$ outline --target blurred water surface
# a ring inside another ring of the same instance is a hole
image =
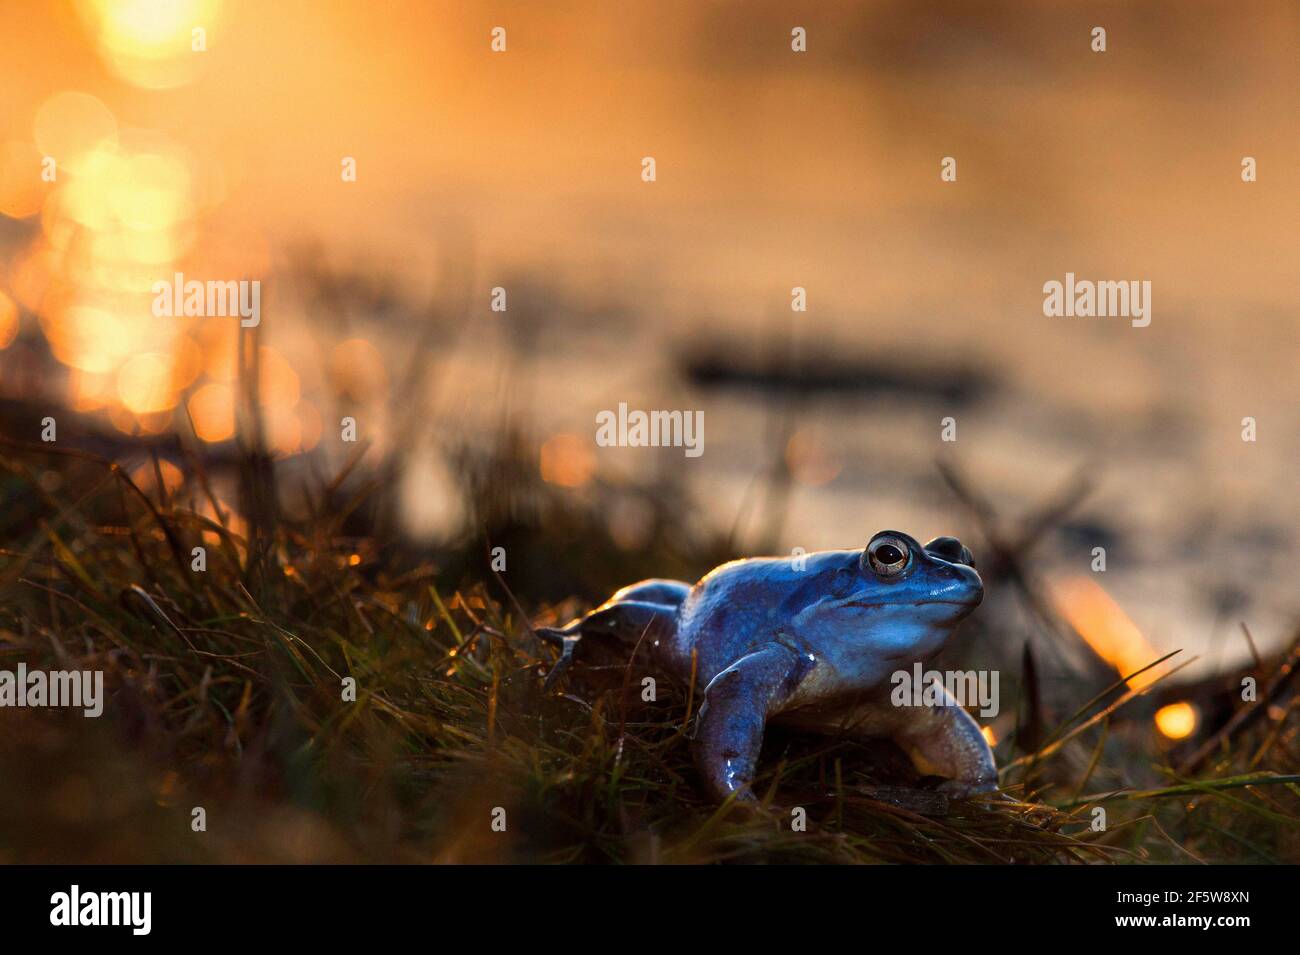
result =
[[[436,502],[452,474],[436,455],[435,433],[491,434],[505,415],[526,417],[538,436],[578,435],[567,454],[591,458],[561,479],[580,486],[593,475],[681,468],[704,505],[699,515],[757,544],[771,532],[782,549],[860,546],[880,528],[978,538],[978,528],[940,483],[934,459],[949,453],[1008,518],[1033,508],[1082,468],[1097,481],[1093,495],[1031,558],[1051,581],[1089,576],[1092,547],[1106,546],[1109,567],[1097,579],[1156,649],[1188,648],[1214,662],[1244,655],[1238,620],[1272,646],[1295,624],[1300,511],[1295,502],[1299,408],[1295,156],[1300,154],[1300,9],[1293,4],[1064,3],[664,4],[275,4],[206,0],[150,16],[147,4],[9,4],[0,12],[3,286],[0,332],[31,315],[62,370],[34,384],[0,351],[5,389],[52,388],[125,431],[165,429],[185,406],[215,443],[230,436],[232,326],[217,319],[161,323],[147,312],[149,281],[182,269],[193,277],[263,278],[271,431],[285,448],[341,459],[325,389],[341,375],[364,376],[375,402],[367,425],[385,442],[424,448],[410,477],[411,528],[436,533],[452,518]],[[691,385],[681,358],[703,348],[760,369],[829,356],[894,375],[890,386],[808,396]],[[595,414],[618,406],[705,411],[705,453],[595,447]],[[1070,272],[1085,278],[1152,282],[1152,322],[1043,316],[1043,283]],[[422,395],[433,410],[418,433],[397,433],[381,396],[396,385],[429,300],[444,309]],[[370,277],[353,299],[313,297],[301,281],[304,261]],[[907,384],[971,373],[990,386],[967,402]],[[60,183],[33,184],[29,172],[50,149],[76,156]],[[777,459],[794,474],[776,523],[762,489]],[[808,53],[790,52],[792,26],[808,29]],[[1241,157],[1257,157],[1259,181],[1241,182]],[[941,157],[957,158],[958,181],[940,182]],[[508,312],[489,310],[492,287],[508,289]],[[1088,48],[1095,24],[1108,29],[1107,53]],[[507,52],[492,53],[490,30],[507,27]],[[807,312],[790,311],[792,287],[807,289]],[[206,51],[192,51],[193,23],[206,24]],[[357,182],[341,181],[342,157],[356,158]],[[956,419],[957,442],[939,441],[943,418]],[[657,181],[641,181],[642,157],[656,158]],[[1257,419],[1258,441],[1240,438],[1246,416]]]

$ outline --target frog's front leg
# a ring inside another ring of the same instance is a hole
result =
[[[751,787],[767,719],[790,698],[808,668],[804,659],[789,648],[774,642],[756,649],[718,673],[706,687],[695,727],[694,754],[698,768],[711,794],[721,802],[735,793],[737,801],[755,802]]]
[[[918,770],[925,774],[947,777],[940,790],[955,798],[966,798],[974,794],[991,792],[997,789],[998,777],[992,752],[977,723],[945,690],[945,705],[933,705],[899,708],[894,740],[907,753]]]

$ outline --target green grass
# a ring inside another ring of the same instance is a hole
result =
[[[1140,791],[1086,785],[1096,773],[1123,779],[1126,760],[1148,764],[1157,758],[1110,716],[1007,772],[1009,801],[946,803],[891,746],[772,732],[766,744],[758,790],[767,796],[764,812],[744,815],[711,805],[697,785],[689,751],[689,719],[701,688],[660,681],[660,700],[643,704],[634,672],[579,675],[562,694],[543,696],[538,675],[554,658],[532,635],[527,618],[556,620],[623,582],[653,573],[691,576],[729,555],[727,542],[684,532],[675,488],[621,489],[673,505],[654,511],[646,546],[633,555],[611,542],[598,505],[586,507],[535,480],[515,439],[503,440],[497,457],[462,469],[473,530],[440,548],[416,549],[385,530],[384,483],[349,473],[307,489],[293,518],[264,496],[237,520],[214,502],[211,476],[192,457],[180,486],[161,491],[151,464],[138,482],[107,461],[49,447],[4,444],[0,566],[0,667],[103,669],[109,697],[102,720],[54,710],[0,711],[0,861],[768,862],[1091,863],[1298,860],[1295,696],[1285,717],[1260,720],[1195,777]],[[487,548],[506,545],[510,570],[497,576],[488,569]],[[242,460],[237,476],[271,475],[269,461]],[[191,570],[191,547],[206,547],[207,571]],[[1107,831],[1090,828],[1095,805],[1108,809]],[[192,808],[206,810],[207,832],[191,831]],[[806,810],[806,831],[791,829],[792,806]],[[1079,716],[1075,727],[1115,699],[1113,693]],[[344,678],[356,680],[356,702],[343,700]],[[505,810],[506,831],[491,828],[496,809]],[[1069,753],[1086,772],[1057,765]]]

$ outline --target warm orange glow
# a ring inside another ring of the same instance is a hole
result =
[[[95,0],[94,5],[103,18],[104,41],[117,47],[129,49],[141,55],[158,55],[162,52],[158,48],[167,46],[188,33],[188,28],[200,4],[181,0]]]
[[[202,346],[205,372],[210,378],[225,382],[234,382],[238,371],[238,325],[207,321],[199,325],[199,334]]]
[[[0,290],[0,351],[8,347],[17,335],[19,327],[18,311],[16,305],[8,295]]]
[[[540,448],[540,473],[544,480],[555,485],[574,488],[583,486],[591,479],[595,470],[595,458],[590,441],[570,433],[560,433],[551,437]]]
[[[16,265],[12,278],[15,295],[36,314],[56,359],[70,368],[68,402],[81,411],[104,410],[113,426],[125,433],[162,433],[171,427],[179,393],[198,379],[203,357],[187,333],[185,319],[152,314],[152,286],[188,250],[194,239],[193,160],[159,133],[120,128],[112,112],[96,97],[74,90],[50,96],[36,111],[32,131],[37,158],[52,157],[57,163],[40,211],[41,232]],[[101,2],[98,11],[130,20],[147,12],[143,7]],[[40,178],[41,162],[23,174]]]
[[[85,371],[74,368],[70,370],[69,381],[70,400],[73,408],[78,411],[93,411],[101,408],[115,399],[114,381],[111,375]]]
[[[119,145],[91,147],[81,158],[77,170],[59,176],[59,186],[48,201],[41,221],[48,240],[55,249],[66,250],[74,237],[83,242],[86,255],[67,265],[76,267],[75,277],[83,284],[151,297],[150,288],[160,275],[168,275],[168,265],[187,250],[194,239],[189,224],[196,212],[192,196],[194,175],[188,156],[160,138],[133,134]]]
[[[1134,672],[1152,663],[1160,656],[1118,604],[1092,578],[1076,577],[1054,585],[1052,595],[1056,607],[1097,654],[1124,675]],[[1153,671],[1148,671],[1128,681],[1131,687],[1139,688],[1152,682],[1159,676]]]
[[[329,370],[331,382],[336,390],[344,396],[353,400],[362,401],[382,396],[388,387],[388,378],[384,360],[374,345],[363,339],[355,338],[339,343],[331,352]]]
[[[301,422],[293,407],[282,405],[265,405],[261,410],[263,431],[268,447],[276,456],[283,457],[297,453],[301,449],[302,431]]]
[[[147,352],[133,357],[122,365],[117,378],[119,396],[126,407],[137,414],[143,414],[162,411],[174,407],[178,397],[172,387],[173,361],[170,355],[157,352]]]
[[[217,504],[224,518],[224,526],[234,535],[238,538],[245,538],[248,532],[247,523],[240,513],[224,500],[218,497]],[[211,502],[205,494],[199,497],[198,511],[205,517],[217,523],[222,523],[222,519],[214,509]],[[218,544],[222,538],[214,531],[203,530],[203,538],[206,543],[213,545]]]
[[[319,412],[313,404],[304,401],[299,404],[297,411],[300,429],[300,450],[305,452],[313,449],[319,444],[323,431],[323,423]]]
[[[361,563],[362,559],[359,554],[354,553],[349,556],[348,561],[349,566],[357,566]]]
[[[141,413],[136,415],[136,420],[140,431],[146,434],[159,435],[170,430],[174,422],[174,416],[171,409],[162,411]]]
[[[112,154],[118,139],[118,123],[112,112],[96,97],[77,91],[64,91],[49,97],[37,110],[33,126],[35,146],[42,156],[50,156],[56,160],[56,181],[63,181],[65,172],[81,172],[88,163]],[[32,174],[39,175],[39,166]]]
[[[75,369],[100,374],[110,373],[118,368],[134,343],[130,325],[111,309],[89,305],[75,305],[69,308],[50,308],[40,316],[41,324],[55,356],[59,361]]]
[[[1190,736],[1195,730],[1199,720],[1198,711],[1188,702],[1179,702],[1161,707],[1155,715],[1155,721],[1158,729],[1166,737],[1172,740],[1178,740]]]
[[[173,367],[172,388],[178,392],[183,391],[196,381],[202,371],[203,357],[200,348],[189,337],[181,337],[176,340],[173,347]]]
[[[198,389],[190,398],[187,405],[197,435],[201,440],[211,443],[228,440],[235,434],[234,393],[227,385],[219,383],[209,383]]]
[[[139,465],[131,473],[131,477],[135,484],[143,491],[147,493],[156,493],[158,481],[157,476],[160,471],[164,488],[169,495],[184,483],[184,476],[182,472],[177,466],[166,460],[159,460],[157,472],[152,461]]]
[[[42,247],[20,255],[14,263],[10,275],[10,288],[16,301],[31,312],[40,312],[44,304],[55,267],[55,256],[51,250]]]
[[[0,213],[15,218],[30,216],[39,211],[50,184],[42,179],[42,155],[36,147],[29,143],[10,142],[0,145]]]
[[[785,453],[786,464],[795,480],[805,485],[816,486],[827,484],[840,474],[841,465],[830,450],[812,429],[804,428],[794,433],[788,441]]]
[[[193,188],[191,171],[183,155],[178,151],[166,148],[157,143],[141,144],[137,151],[121,156],[116,164],[115,177],[108,197],[113,213],[124,227],[137,232],[158,233],[175,227],[193,216],[190,196]],[[169,255],[159,260],[165,262],[173,256]]]
[[[205,52],[195,50],[194,28],[203,29],[203,47],[206,52],[219,10],[218,0],[90,0],[77,6],[93,31],[97,33],[100,53],[107,66],[122,79],[140,87],[159,89],[182,85],[194,79],[203,67]]]
[[[141,431],[138,419],[131,411],[119,404],[110,404],[107,408],[107,415],[110,422],[117,430],[126,435],[138,435]]]
[[[992,746],[996,745],[997,739],[993,729],[989,726],[983,726],[981,729],[981,733],[989,745]]]
[[[290,410],[297,405],[300,395],[300,386],[299,377],[290,364],[279,351],[268,346],[262,346],[259,350],[260,371],[258,400],[261,404],[270,408]]]

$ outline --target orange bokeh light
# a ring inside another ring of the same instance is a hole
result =
[[[539,462],[541,477],[549,483],[564,487],[576,488],[585,485],[593,476],[595,469],[595,457],[590,441],[585,441],[577,435],[569,433],[559,433],[550,438],[540,447]]]
[[[7,142],[0,146],[0,213],[15,218],[23,218],[39,212],[51,185],[42,178],[43,156],[33,144],[22,142]]]
[[[378,349],[366,339],[354,338],[339,343],[331,350],[329,372],[331,381],[336,391],[353,400],[363,401],[383,395],[388,387],[388,377],[385,363]]]
[[[1057,608],[1096,653],[1125,676],[1153,663],[1160,655],[1146,639],[1136,625],[1100,585],[1085,577],[1076,577],[1052,586],[1051,592]],[[1134,688],[1145,686],[1157,679],[1155,672],[1149,670],[1129,680],[1129,685]]]
[[[125,362],[118,371],[117,380],[118,395],[125,407],[138,415],[149,414],[167,410],[175,406],[178,396],[172,385],[174,362],[172,355],[159,352],[147,352],[132,357]]]
[[[11,298],[0,290],[0,350],[8,347],[14,341],[19,329],[19,319],[17,307]]]
[[[95,97],[81,91],[64,91],[51,96],[37,110],[33,126],[33,134],[36,148],[41,154],[55,158],[60,181],[63,171],[81,172],[89,163],[100,161],[117,146],[118,125],[115,117],[105,104]]]
[[[1154,716],[1158,730],[1166,737],[1172,740],[1178,740],[1188,737],[1194,732],[1199,721],[1199,715],[1195,707],[1187,702],[1179,702],[1161,707]]]
[[[297,405],[300,395],[300,383],[298,374],[279,351],[269,346],[261,346],[259,350],[260,371],[258,381],[259,388],[258,401],[263,407],[290,410]]]
[[[795,432],[788,440],[785,453],[786,464],[795,480],[804,485],[817,486],[828,484],[838,476],[841,470],[841,465],[826,444],[813,429],[804,428]]]
[[[195,433],[203,441],[213,443],[230,439],[235,431],[234,393],[228,385],[214,382],[203,385],[189,399],[187,407],[194,424]]]
[[[218,24],[219,0],[87,0],[76,7],[98,40],[100,55],[107,67],[122,80],[143,88],[164,89],[183,85],[195,79],[204,67],[210,34]]]

